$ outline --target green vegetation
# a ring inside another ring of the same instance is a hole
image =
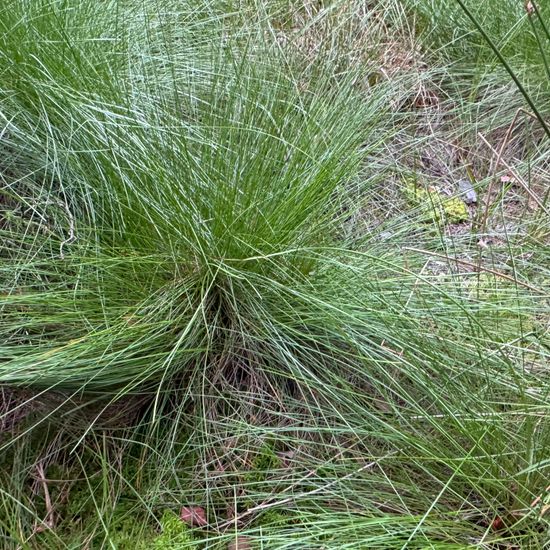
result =
[[[456,197],[448,198],[443,197],[440,192],[432,188],[425,189],[419,186],[417,182],[413,181],[407,181],[405,185],[405,192],[408,200],[412,207],[417,207],[424,212],[426,221],[431,221],[440,224],[448,223],[455,224],[469,221],[469,212],[467,206],[461,199]]]
[[[0,547],[8,550],[241,548],[382,549],[543,548],[550,543],[549,502],[550,229],[546,121],[548,115],[550,15],[546,5],[523,2],[303,0],[282,1],[140,0],[94,0],[4,0],[0,12]],[[475,203],[465,205],[458,181],[469,180],[478,194]]]
[[[189,548],[195,547],[194,538],[189,528],[177,515],[170,511],[165,511],[161,519],[161,534],[153,540],[149,547],[158,550],[167,550]],[[137,541],[139,545],[139,538]]]

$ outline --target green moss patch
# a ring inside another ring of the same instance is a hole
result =
[[[170,550],[188,548],[195,548],[197,543],[191,529],[171,510],[166,510],[163,514],[160,521],[161,525],[161,532],[159,536],[154,539],[149,547],[153,550]]]
[[[407,180],[405,184],[405,195],[410,205],[421,210],[424,222],[434,222],[439,225],[463,223],[469,221],[469,212],[467,206],[461,199],[454,197],[445,197],[440,192],[433,188],[424,188],[416,181]]]

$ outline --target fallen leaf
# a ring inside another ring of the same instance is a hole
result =
[[[191,526],[204,526],[208,525],[206,514],[203,508],[196,506],[190,506],[188,507],[182,507],[180,511],[180,519],[186,523]]]

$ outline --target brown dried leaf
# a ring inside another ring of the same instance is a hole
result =
[[[180,511],[180,519],[186,523],[191,526],[204,526],[208,525],[208,523],[204,509],[202,507],[194,506],[183,506]]]

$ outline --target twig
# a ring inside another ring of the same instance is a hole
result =
[[[53,529],[55,525],[54,516],[54,512],[49,491],[44,469],[42,462],[39,462],[36,467],[39,482],[41,483],[43,489],[45,501],[46,511],[47,512],[45,518],[41,521],[41,525],[37,526],[34,531],[36,533],[42,532],[46,529]]]

